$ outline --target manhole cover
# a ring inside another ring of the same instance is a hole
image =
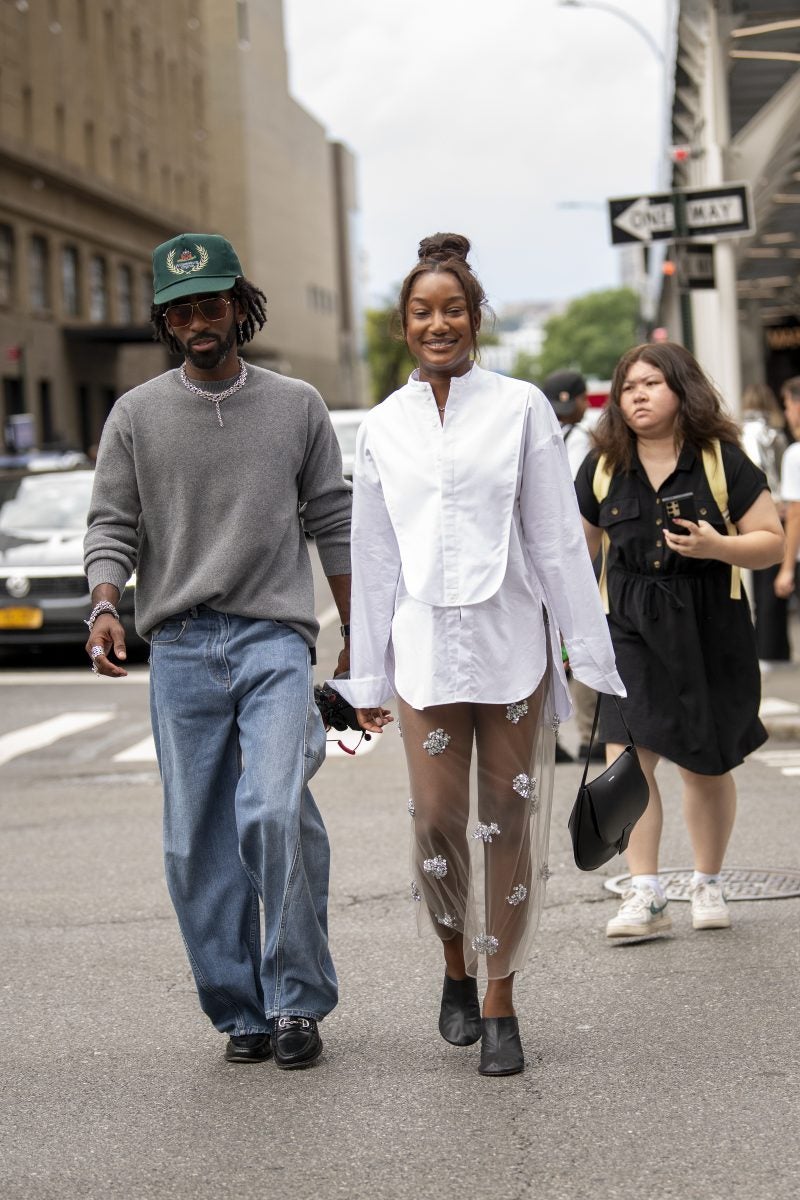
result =
[[[800,869],[729,868],[722,870],[721,875],[725,888],[726,898],[731,901],[781,899],[800,896]],[[658,875],[663,881],[667,899],[677,901],[690,901],[689,889],[693,873],[691,869],[670,869],[659,870]],[[629,884],[631,874],[627,873],[610,878],[604,882],[604,888],[616,895],[621,895]]]

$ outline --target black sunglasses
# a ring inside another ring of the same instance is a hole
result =
[[[228,298],[221,296],[210,296],[199,301],[176,304],[166,308],[164,314],[167,324],[174,329],[187,327],[191,323],[195,308],[205,320],[211,323],[215,323],[225,319],[231,302]]]

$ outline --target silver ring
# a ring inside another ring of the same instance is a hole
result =
[[[100,645],[93,645],[90,650],[90,656],[93,661],[100,657],[105,655],[105,649]]]

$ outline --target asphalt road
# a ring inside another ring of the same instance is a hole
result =
[[[673,904],[674,936],[625,946],[607,944],[602,928],[615,907],[601,880],[624,869],[617,859],[605,872],[581,876],[571,863],[565,822],[580,777],[577,766],[557,769],[548,903],[529,967],[519,980],[518,1005],[528,1065],[524,1075],[502,1081],[477,1075],[478,1048],[449,1048],[435,1032],[442,966],[435,938],[417,938],[408,888],[407,794],[400,739],[391,728],[368,755],[333,757],[321,770],[314,790],[330,830],[333,852],[331,937],[341,981],[341,1004],[324,1024],[325,1054],[315,1069],[283,1074],[272,1065],[230,1066],[222,1058],[224,1041],[201,1015],[161,873],[159,779],[148,749],[146,667],[121,683],[98,682],[77,655],[49,669],[16,663],[0,671],[0,747],[15,749],[3,736],[59,719],[66,731],[52,743],[11,756],[2,771],[0,1055],[3,1101],[0,1117],[0,1195],[6,1200],[203,1200],[436,1198],[463,1193],[499,1200],[647,1197],[717,1200],[795,1200],[800,1189],[798,1074],[800,899],[736,903],[733,931],[692,933],[687,904]],[[799,868],[798,779],[765,758],[748,762],[737,774],[741,804],[729,864]],[[664,864],[689,865],[688,844],[680,819],[677,773],[667,765],[661,775],[668,808]],[[321,636],[321,661],[333,663],[337,639],[333,624]],[[69,733],[75,713],[95,723]]]

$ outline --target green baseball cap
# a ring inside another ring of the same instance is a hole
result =
[[[171,302],[183,296],[207,292],[214,292],[230,288],[243,273],[239,259],[231,243],[219,234],[183,233],[161,244],[153,252],[154,303],[159,304]]]

